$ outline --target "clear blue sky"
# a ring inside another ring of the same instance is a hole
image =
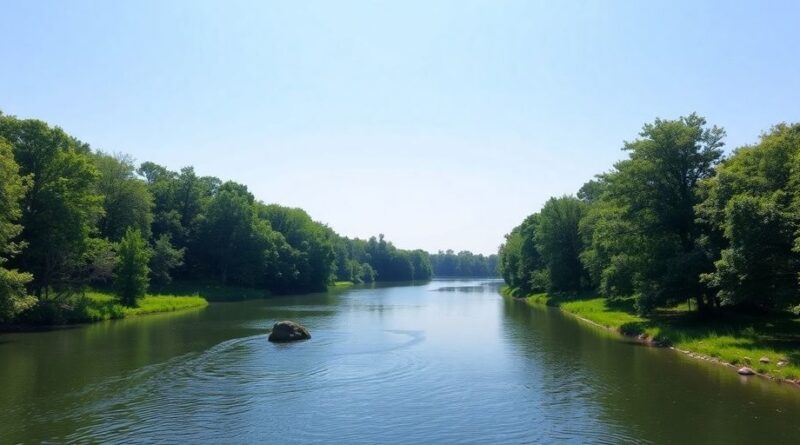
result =
[[[364,237],[382,232],[400,247],[494,252],[506,232],[553,195],[573,194],[581,184],[622,157],[621,141],[635,138],[642,124],[658,117],[672,118],[695,111],[728,130],[728,148],[755,142],[760,133],[779,121],[800,121],[800,2],[590,1],[571,2],[451,1],[344,2],[340,1],[130,1],[3,1],[0,5],[0,109],[9,114],[47,120],[106,152],[123,152],[176,169],[191,164],[201,173],[244,182],[261,200],[300,207],[344,235]]]

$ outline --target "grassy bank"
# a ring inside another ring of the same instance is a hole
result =
[[[120,304],[115,296],[107,293],[93,291],[87,293],[76,314],[77,321],[91,322],[157,313],[170,312],[194,308],[204,307],[208,305],[207,300],[199,296],[152,295],[148,295],[138,301],[138,307],[127,307]]]
[[[545,294],[535,294],[524,299],[530,304],[558,307],[563,311],[629,336],[637,336],[658,344],[667,344],[686,352],[697,354],[737,366],[749,366],[758,372],[777,379],[796,380],[800,378],[800,318],[790,313],[771,314],[762,316],[745,315],[731,311],[722,311],[711,318],[703,318],[686,306],[658,310],[648,317],[639,316],[634,309],[632,298],[607,299],[594,295],[568,296],[553,296]],[[769,363],[759,362],[762,357],[769,359]],[[778,362],[785,362],[779,367]]]

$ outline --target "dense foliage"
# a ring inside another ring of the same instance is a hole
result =
[[[497,255],[491,255],[485,256],[481,254],[474,254],[468,251],[461,251],[456,254],[453,250],[448,250],[429,255],[434,276],[439,277],[494,277],[499,276]]]
[[[144,297],[149,285],[149,269],[148,265],[150,253],[146,243],[139,229],[128,228],[118,246],[118,263],[115,274],[115,287],[121,301],[125,306],[132,307],[137,306],[137,301]]]
[[[775,126],[757,145],[742,147],[723,160],[723,129],[708,125],[704,119],[694,114],[674,120],[659,120],[645,125],[638,139],[624,144],[628,157],[584,185],[575,197],[553,198],[508,234],[499,252],[501,274],[516,293],[527,294],[535,291],[568,292],[595,289],[609,298],[633,295],[641,312],[690,300],[702,311],[709,312],[722,306],[743,305],[770,310],[791,308],[800,302],[800,124]]]
[[[69,310],[86,303],[87,287],[113,288],[121,303],[133,307],[146,294],[150,282],[164,286],[174,279],[189,282],[256,288],[278,293],[320,291],[336,280],[357,282],[427,280],[433,275],[428,252],[398,249],[382,235],[365,240],[344,238],[328,227],[312,219],[304,210],[261,203],[244,185],[214,177],[197,175],[191,166],[175,171],[148,161],[137,167],[129,156],[99,152],[61,130],[38,120],[27,120],[0,114],[0,323],[19,321],[50,323],[70,321]]]
[[[427,280],[431,278],[433,274],[429,254],[421,250],[406,251],[396,248],[392,243],[385,240],[382,233],[377,238],[373,236],[369,240],[351,239],[342,236],[336,241],[335,258],[337,280],[359,282],[386,281],[402,281]]]
[[[4,139],[0,138],[0,322],[8,321],[14,318],[18,313],[32,305],[35,300],[26,295],[25,285],[33,279],[30,274],[21,273],[17,270],[4,267],[9,258],[18,253],[23,246],[12,240],[21,232],[22,228],[18,223],[21,213],[20,202],[27,190],[27,181],[19,173],[19,168],[14,159],[11,146]]]
[[[731,158],[720,167],[716,175],[701,184],[701,193],[705,201],[697,208],[701,218],[721,240],[716,243],[720,249],[716,253],[713,271],[702,277],[709,286],[717,290],[718,297],[723,304],[744,304],[768,308],[780,308],[800,303],[800,288],[797,281],[800,270],[800,124],[791,125],[779,124],[762,137],[758,145],[739,148]]]

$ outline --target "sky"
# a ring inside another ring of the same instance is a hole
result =
[[[245,183],[260,201],[304,208],[312,217],[346,236],[365,238],[382,232],[400,248],[471,250],[477,253],[494,253],[507,232],[551,197],[575,193],[583,183],[624,157],[623,141],[635,139],[644,123],[696,112],[727,131],[727,149],[757,142],[759,135],[778,122],[800,122],[800,2],[594,1],[230,1],[0,1],[0,110],[9,115],[46,120],[104,152],[129,154],[139,162],[152,161],[176,170],[191,164],[199,174]]]

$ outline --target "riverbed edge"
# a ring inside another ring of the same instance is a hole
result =
[[[0,334],[7,333],[19,333],[48,331],[77,328],[103,322],[190,311],[205,309],[209,304],[209,300],[197,295],[177,295],[149,294],[140,300],[140,305],[132,308],[121,305],[112,294],[93,290],[82,295],[87,306],[82,311],[79,318],[63,323],[28,323],[0,324]]]
[[[500,292],[503,297],[522,302],[529,306],[539,308],[557,310],[561,313],[565,314],[587,324],[600,328],[613,333],[625,339],[645,346],[669,349],[678,353],[681,353],[691,358],[708,362],[721,366],[733,369],[734,371],[738,370],[739,366],[729,362],[694,351],[687,349],[682,349],[655,339],[645,334],[635,335],[627,334],[623,332],[617,327],[609,326],[581,316],[559,306],[555,306],[531,300],[530,296],[519,297],[513,296],[510,287],[504,286]],[[760,373],[754,370],[754,376],[779,384],[786,384],[796,389],[800,389],[800,379],[792,379],[778,378],[766,373]]]

